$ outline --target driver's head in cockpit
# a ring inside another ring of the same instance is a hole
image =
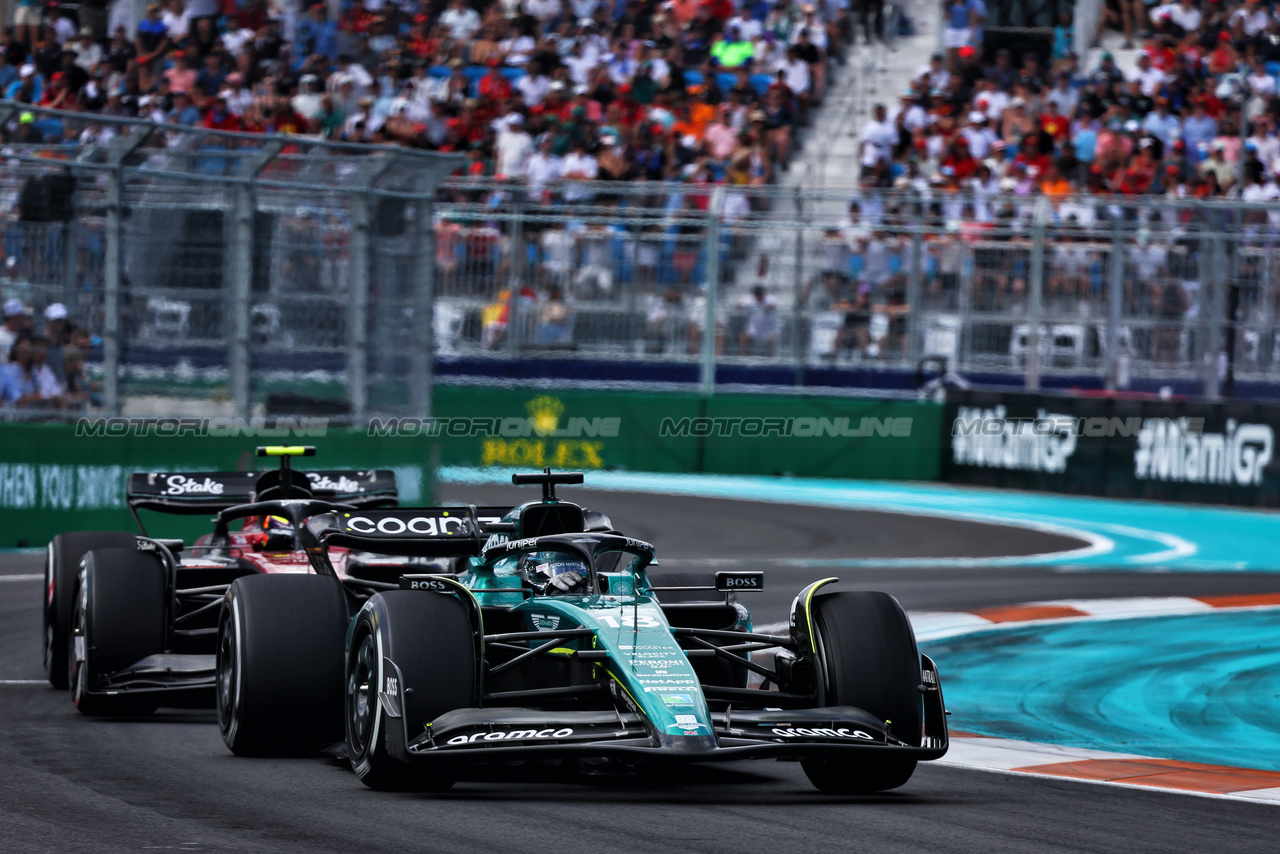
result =
[[[586,592],[590,575],[589,566],[578,556],[562,552],[546,551],[532,552],[521,556],[518,570],[523,579],[535,589],[542,593],[549,594]]]

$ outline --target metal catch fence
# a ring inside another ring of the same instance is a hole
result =
[[[0,169],[0,292],[40,308],[62,301],[74,322],[97,337],[106,411],[216,403],[225,414],[323,412],[356,418],[377,413],[427,415],[434,378],[556,376],[572,382],[690,384],[710,393],[727,384],[893,388],[925,357],[943,357],[959,373],[1029,385],[1078,381],[1112,385],[1197,381],[1208,397],[1228,393],[1235,379],[1275,379],[1280,372],[1275,276],[1280,245],[1280,206],[1092,197],[1056,199],[934,191],[930,194],[755,186],[744,169],[726,184],[562,182],[537,186],[449,175],[461,161],[455,155],[247,135],[36,111],[42,120],[64,122],[74,143],[46,147],[8,142]],[[0,104],[0,128],[14,128],[15,106]]]

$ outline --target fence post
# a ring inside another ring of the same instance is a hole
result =
[[[1202,287],[1202,297],[1201,310],[1204,321],[1205,338],[1203,346],[1202,368],[1204,372],[1204,394],[1206,399],[1215,400],[1219,397],[1219,376],[1218,365],[1220,348],[1222,303],[1220,286],[1222,281],[1221,267],[1224,261],[1221,233],[1216,233],[1208,238],[1210,260],[1207,277]]]
[[[254,195],[252,186],[246,182],[236,184],[231,191],[230,221],[226,230],[227,250],[227,281],[226,330],[228,337],[228,393],[236,415],[246,417],[250,416],[250,343],[251,291],[253,248]]]
[[[103,399],[105,415],[115,418],[121,414],[121,407],[119,387],[121,320],[121,295],[123,268],[121,209],[123,194],[123,171],[118,165],[108,172],[104,257],[103,348]]]
[[[707,280],[706,284],[704,322],[701,356],[701,392],[705,397],[714,394],[716,361],[717,319],[717,306],[720,281],[720,250],[721,216],[725,198],[725,188],[720,184],[713,192],[707,214],[706,244],[707,258],[705,267]]]
[[[1113,221],[1112,236],[1112,246],[1109,270],[1108,289],[1108,318],[1106,348],[1107,357],[1104,374],[1107,389],[1114,390],[1118,388],[1120,358],[1119,349],[1121,316],[1123,311],[1124,263],[1124,235],[1121,221],[1117,218]]]
[[[350,274],[350,296],[351,300],[347,350],[348,394],[353,420],[358,422],[366,418],[368,406],[368,364],[367,360],[370,242],[369,236],[370,218],[368,191],[353,195],[351,203],[352,226]]]
[[[921,330],[921,307],[924,265],[923,243],[920,225],[912,225],[911,230],[911,249],[912,265],[908,280],[907,305],[909,309],[906,316],[907,322],[907,335],[906,354],[910,364],[917,365],[921,357],[923,345]]]
[[[796,292],[793,309],[793,334],[796,363],[796,387],[802,387],[805,383],[806,341],[802,338],[801,331],[804,307],[800,303],[800,296],[803,292],[803,255],[804,233],[803,197],[801,186],[796,186],[794,200],[796,216],[795,249],[793,256],[793,280]]]
[[[523,234],[524,194],[521,188],[517,187],[512,190],[512,208],[514,216],[510,221],[510,237],[507,287],[509,292],[508,311],[507,345],[509,355],[513,358],[518,356],[520,343],[518,339],[521,329],[520,311],[523,305],[520,299],[520,293],[523,283],[523,261],[525,253]]]
[[[415,334],[410,336],[411,347],[410,396],[412,410],[415,416],[421,418],[431,418],[435,343],[434,309],[436,304],[435,284],[434,206],[432,196],[423,194],[415,202],[415,236],[417,280],[413,292],[412,304]],[[433,181],[429,186],[433,191],[435,186]]]
[[[1040,369],[1039,360],[1040,338],[1040,324],[1042,312],[1043,279],[1046,224],[1049,213],[1048,198],[1041,196],[1036,201],[1033,216],[1032,241],[1028,287],[1028,317],[1029,325],[1027,350],[1026,386],[1027,390],[1038,390],[1040,386]]]
[[[78,269],[78,236],[77,207],[79,194],[78,187],[71,200],[72,216],[62,227],[62,251],[63,255],[62,276],[63,301],[72,317],[81,318],[82,314],[79,304]]]

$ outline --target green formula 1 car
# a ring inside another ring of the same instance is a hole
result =
[[[351,765],[362,781],[376,789],[444,790],[469,763],[547,760],[706,762],[754,758],[797,759],[814,785],[826,792],[859,793],[892,789],[907,783],[918,761],[936,759],[947,752],[948,734],[937,667],[918,651],[907,617],[895,599],[880,592],[829,592],[827,578],[798,592],[786,634],[756,634],[738,593],[763,589],[762,573],[743,571],[708,574],[705,586],[661,587],[652,545],[614,531],[608,518],[555,497],[555,485],[582,482],[581,473],[513,475],[514,484],[541,484],[544,498],[513,508],[499,521],[481,521],[474,507],[362,510],[314,516],[304,523],[314,574],[249,576],[232,583],[219,622],[217,669],[219,721],[225,742],[237,754],[271,754],[313,748],[344,736]],[[329,546],[435,557],[466,557],[449,573],[407,575],[361,602],[352,598],[326,564]]]

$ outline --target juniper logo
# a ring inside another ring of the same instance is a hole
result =
[[[952,430],[952,454],[954,464],[991,468],[1056,473],[1064,472],[1076,448],[1078,427],[1077,418],[1038,410],[1035,419],[1008,417],[1006,407],[999,405],[990,409],[960,406]]]
[[[1265,468],[1272,459],[1275,438],[1273,428],[1264,424],[1238,423],[1233,419],[1227,420],[1225,433],[1212,433],[1195,430],[1191,419],[1151,418],[1143,422],[1134,456],[1135,477],[1140,480],[1255,486],[1261,483]]]

